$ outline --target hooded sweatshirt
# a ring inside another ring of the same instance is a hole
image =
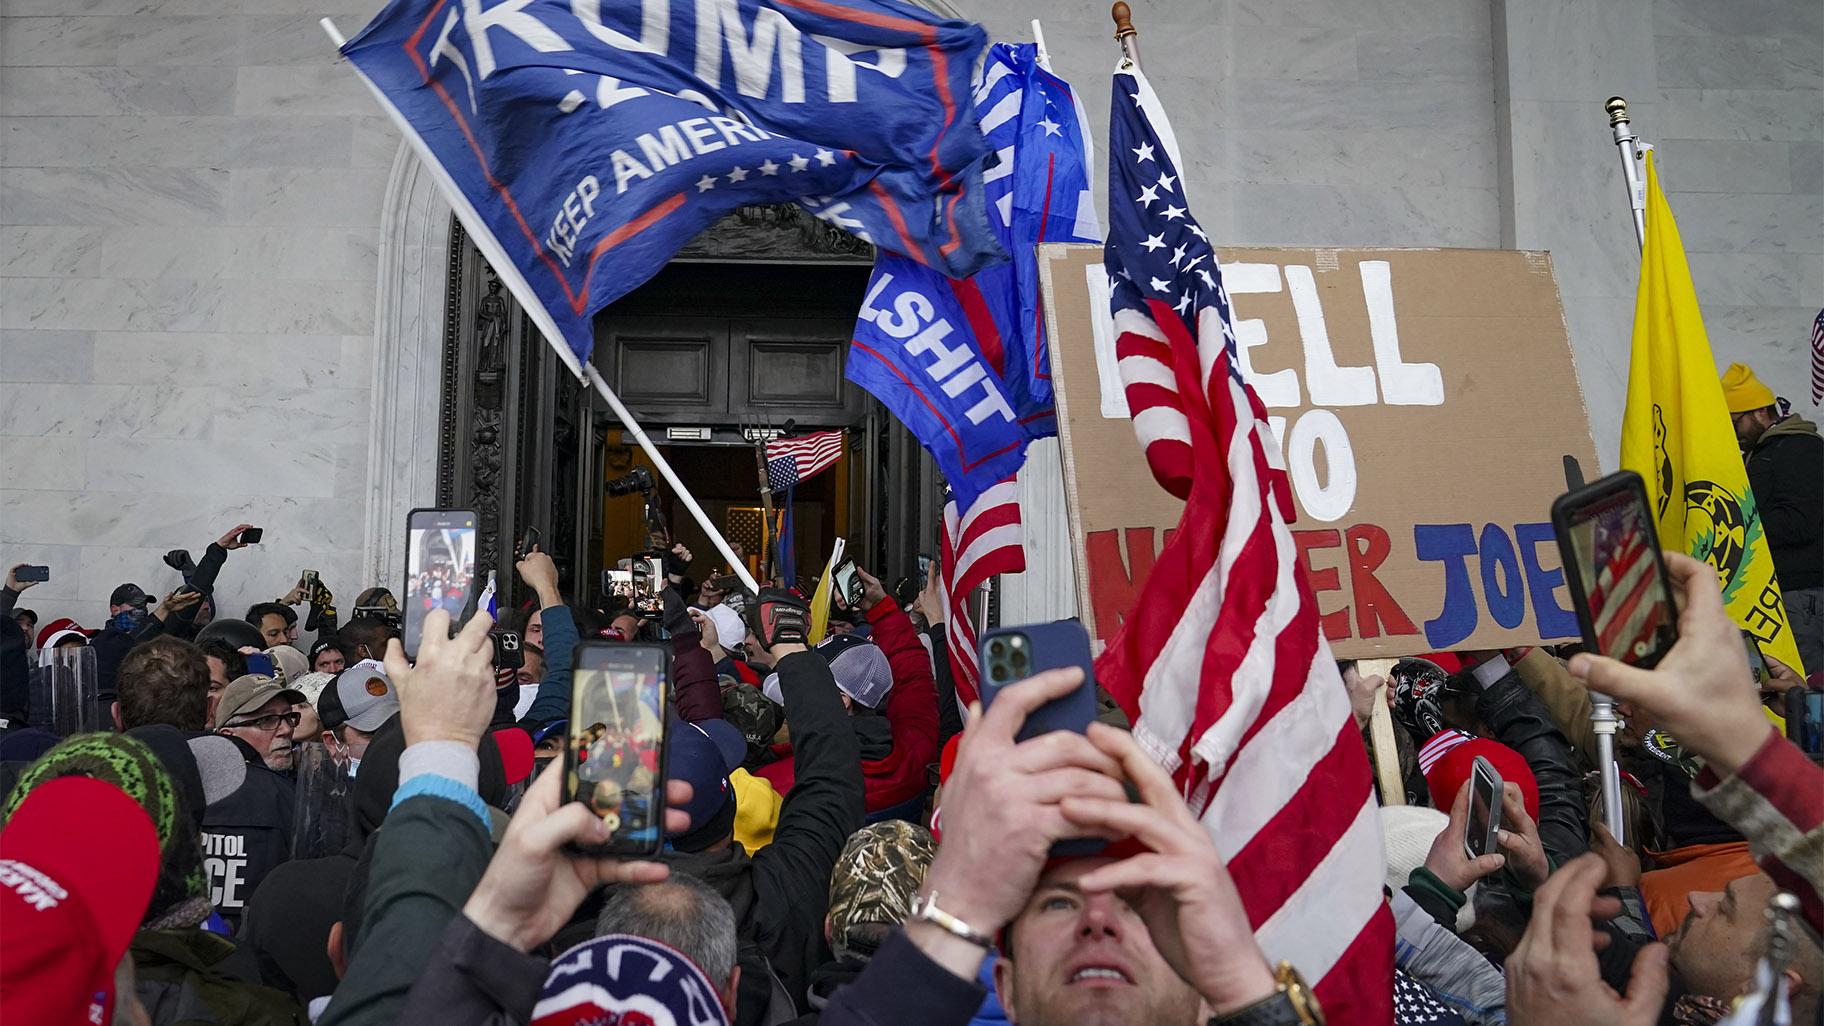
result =
[[[1781,587],[1787,591],[1824,587],[1824,438],[1812,422],[1793,413],[1767,429],[1745,455],[1747,474],[1760,513]]]

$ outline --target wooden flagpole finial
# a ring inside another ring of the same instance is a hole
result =
[[[1124,2],[1117,2],[1112,5],[1111,16],[1116,25],[1115,38],[1118,41],[1137,34],[1131,20],[1131,10],[1128,4]]]

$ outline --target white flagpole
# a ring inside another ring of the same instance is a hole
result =
[[[1047,71],[1051,71],[1050,55],[1047,49],[1040,21],[1036,18],[1031,20],[1031,27],[1035,44],[1037,48],[1037,58],[1039,66]]]
[[[477,246],[562,361],[578,377],[601,393],[619,418],[746,587],[757,593],[758,585],[746,567],[655,446],[593,365],[584,365],[566,345],[561,332],[517,267],[417,132],[387,98],[358,68],[354,68],[413,148],[437,182]],[[319,23],[339,51],[346,40],[327,16]]]

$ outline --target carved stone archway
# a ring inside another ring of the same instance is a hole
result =
[[[402,140],[393,163],[384,200],[380,226],[371,411],[362,567],[367,581],[391,582],[401,579],[405,563],[405,518],[411,508],[436,505],[439,415],[443,368],[442,340],[456,312],[446,287],[451,250],[451,211],[428,171]]]

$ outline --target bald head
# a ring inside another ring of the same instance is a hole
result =
[[[734,912],[726,900],[700,879],[674,870],[668,880],[657,884],[616,886],[610,890],[597,922],[596,935],[625,934],[654,940],[676,949],[694,962],[712,982],[725,987],[731,982],[736,961],[737,936]]]

